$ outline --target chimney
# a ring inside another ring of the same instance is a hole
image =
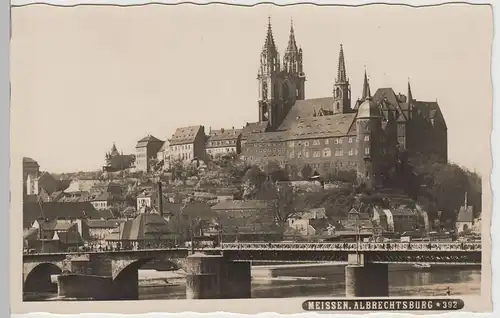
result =
[[[467,209],[467,205],[468,207],[467,202],[467,192],[465,192],[465,197],[464,204],[466,209]]]
[[[157,182],[158,196],[158,213],[161,215],[159,216],[163,216],[163,197],[162,186],[162,182],[160,181]]]

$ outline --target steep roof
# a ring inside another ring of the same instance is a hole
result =
[[[468,207],[462,206],[461,205],[457,218],[457,222],[472,222],[473,220],[473,207],[471,206],[466,206]]]
[[[132,220],[128,220],[122,223],[106,237],[106,240],[128,240],[132,241],[143,240],[155,240],[162,236],[172,234],[168,227],[168,222],[157,213],[142,213]]]
[[[38,165],[38,162],[33,159],[29,157],[23,157],[23,164],[34,164]]]
[[[182,212],[185,215],[189,215],[195,217],[199,217],[203,219],[210,219],[214,215],[209,205],[204,203],[191,203],[187,204]],[[184,204],[176,203],[172,203],[166,202],[163,206],[164,214],[168,213],[172,215],[179,215]]]
[[[245,127],[242,130],[242,139],[246,139],[252,134],[257,133],[261,133],[266,131],[268,126],[268,122],[266,121],[262,121],[264,122],[247,123]]]
[[[222,129],[218,130],[212,130],[209,135],[208,138],[209,142],[210,141],[231,140],[236,139],[241,135],[242,131],[242,129]]]
[[[92,201],[110,201],[114,200],[117,201],[121,201],[126,200],[121,196],[115,195],[109,192],[104,192],[93,199]]]
[[[288,140],[301,139],[320,138],[337,137],[344,136],[348,134],[353,122],[356,117],[356,113],[348,113],[344,114],[338,114],[326,116],[306,117],[288,121],[289,127]]]
[[[162,142],[161,140],[151,135],[148,135],[137,142],[136,147],[136,148],[145,147],[150,143],[153,142]]]
[[[30,227],[34,221],[43,217],[48,220],[54,220],[59,218],[76,219],[90,218],[92,219],[111,218],[112,216],[111,211],[100,210],[96,210],[90,202],[41,202],[40,204],[37,202],[23,202],[23,226],[26,228]],[[41,206],[43,209],[43,214],[42,211]]]
[[[248,136],[247,143],[252,143],[271,142],[275,142],[286,141],[288,136],[288,132],[285,132],[280,131],[276,132],[273,132],[255,133]]]
[[[83,243],[83,240],[79,232],[75,231],[65,232],[61,232],[57,231],[54,235],[54,238],[58,238],[58,239],[61,243],[68,244],[79,244]]]
[[[268,201],[262,200],[229,200],[225,201],[222,201],[212,207],[212,210],[235,210],[256,209],[264,209],[268,208]]]
[[[196,140],[195,139],[199,132],[203,130],[203,126],[199,125],[194,126],[182,127],[176,129],[170,140],[170,144],[172,145],[176,145],[192,143]]]
[[[286,130],[290,129],[297,120],[301,118],[313,117],[315,111],[317,112],[321,109],[332,109],[333,105],[333,97],[324,97],[322,98],[318,98],[302,100],[297,100],[291,108],[283,122],[279,127],[278,130]]]

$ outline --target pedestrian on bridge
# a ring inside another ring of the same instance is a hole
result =
[[[449,285],[447,288],[447,293],[446,291],[447,296],[450,296],[451,295],[451,291]]]

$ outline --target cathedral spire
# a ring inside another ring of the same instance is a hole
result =
[[[365,68],[364,79],[362,95],[362,100],[364,100],[371,97],[371,93],[368,79],[366,70]]]
[[[294,31],[293,22],[293,20],[291,20],[291,24],[289,38],[287,49],[287,52],[298,52],[298,48],[296,42]]]
[[[280,67],[279,54],[273,36],[271,22],[271,18],[269,17],[267,30],[265,42],[261,54],[261,59],[259,72],[259,76],[262,76],[266,74],[273,74],[280,71]]]
[[[343,47],[342,43],[340,46],[339,58],[338,65],[337,83],[343,83],[347,82],[347,78],[345,62]]]
[[[265,43],[264,46],[264,50],[272,51],[276,51],[276,46],[274,40],[273,34],[272,31],[271,18],[269,15],[268,20],[268,26],[267,30]]]

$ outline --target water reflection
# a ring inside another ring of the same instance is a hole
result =
[[[480,295],[480,285],[481,277],[480,270],[461,269],[459,270],[444,268],[439,269],[416,271],[398,271],[389,273],[389,296],[445,296],[448,285],[453,295]],[[322,297],[341,297],[345,295],[344,275],[337,274],[322,278],[318,277],[309,279],[274,279],[270,280],[258,279],[252,281],[252,298],[258,298],[307,297],[311,296]],[[185,299],[185,283],[177,286],[151,287],[140,288],[140,299]]]

